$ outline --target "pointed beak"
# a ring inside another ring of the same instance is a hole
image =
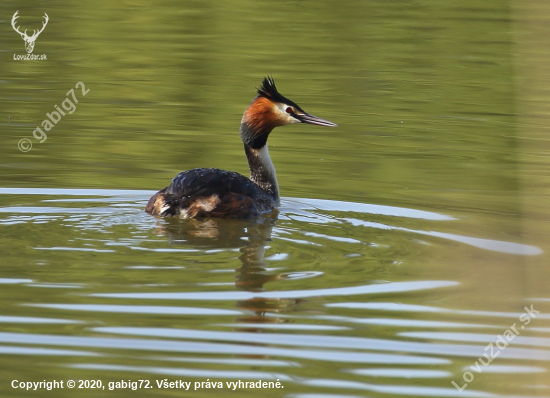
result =
[[[294,117],[300,121],[300,122],[310,124],[322,126],[326,126],[335,127],[338,125],[327,120],[319,118],[315,116],[307,114],[296,114]]]

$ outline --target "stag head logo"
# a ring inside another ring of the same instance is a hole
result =
[[[12,26],[17,33],[19,33],[25,42],[25,48],[28,54],[30,54],[34,51],[35,42],[40,33],[43,31],[47,24],[49,19],[48,15],[45,12],[44,20],[42,28],[37,32],[35,29],[33,35],[29,37],[26,33],[27,29],[23,33],[19,31],[19,27],[16,27],[15,23],[18,17],[18,11],[16,11],[13,17],[11,22]]]

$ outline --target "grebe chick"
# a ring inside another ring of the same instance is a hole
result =
[[[173,179],[170,185],[153,195],[146,206],[146,212],[163,217],[198,218],[203,217],[226,218],[252,218],[272,210],[280,205],[279,190],[274,167],[269,155],[267,143],[268,136],[275,127],[298,123],[305,123],[323,126],[338,126],[331,122],[308,114],[299,106],[279,93],[272,78],[266,76],[257,92],[257,96],[243,114],[240,130],[240,134],[248,161],[250,172],[250,179],[236,172],[210,168],[198,168],[182,172]]]

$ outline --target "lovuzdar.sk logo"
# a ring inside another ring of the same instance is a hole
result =
[[[13,28],[16,32],[20,34],[25,43],[26,55],[18,55],[14,54],[14,60],[47,60],[46,54],[38,55],[32,54],[35,44],[36,40],[40,34],[45,28],[49,20],[49,16],[45,13],[43,24],[41,29],[37,31],[36,29],[33,30],[33,34],[30,36],[27,35],[27,29],[22,33],[16,25],[17,18],[19,18],[18,11],[16,11],[13,16],[11,23]]]

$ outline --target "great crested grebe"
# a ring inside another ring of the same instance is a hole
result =
[[[274,167],[268,152],[267,139],[272,130],[276,127],[296,123],[305,123],[323,126],[338,126],[331,122],[308,114],[299,106],[279,93],[272,78],[266,76],[257,92],[257,96],[245,111],[241,122],[240,135],[249,164],[250,178],[235,172],[211,168],[197,168],[179,173],[172,181],[170,185],[153,195],[146,206],[146,212],[163,217],[198,218],[203,217],[226,218],[252,218],[278,207],[280,203],[279,190]]]

